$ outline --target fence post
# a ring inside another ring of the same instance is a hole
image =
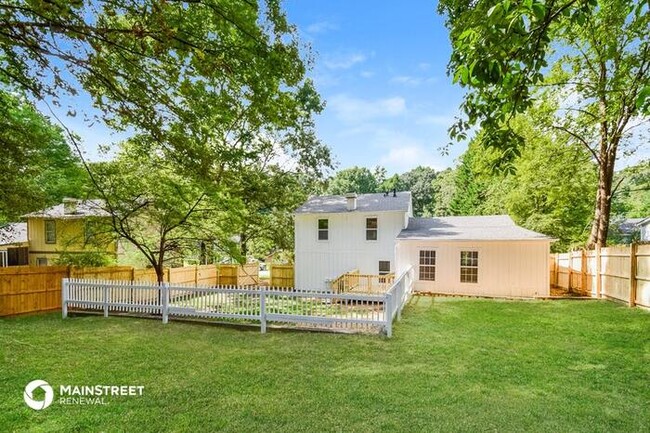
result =
[[[572,287],[573,267],[573,251],[570,251],[568,255],[568,279],[567,290],[570,294],[572,291]]]
[[[108,286],[106,282],[103,286],[103,293],[104,313],[104,317],[108,317]]]
[[[633,242],[630,246],[630,269],[629,292],[629,306],[633,308],[636,304],[637,280],[636,276],[637,260],[636,256],[637,250],[637,244]]]
[[[162,318],[163,324],[167,324],[168,322],[169,297],[169,283],[163,282],[159,289],[162,291],[161,297],[162,299]]]
[[[62,317],[65,318],[68,316],[68,305],[69,293],[69,279],[67,278],[63,278],[62,283]]]
[[[385,331],[388,338],[392,337],[392,297],[390,293],[386,293],[384,302],[385,316],[386,323],[385,326]]]
[[[266,333],[266,290],[267,289],[263,288],[260,291],[260,315],[261,329],[261,333]]]
[[[596,297],[600,299],[602,296],[602,288],[601,265],[601,248],[598,244],[595,249],[596,261]]]
[[[581,251],[581,283],[580,281],[581,288],[581,292],[585,292],[586,294],[588,284],[587,283],[587,254],[585,249],[583,248]]]

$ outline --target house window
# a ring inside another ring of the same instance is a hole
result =
[[[461,251],[460,276],[460,282],[467,283],[478,283],[478,251]]]
[[[37,266],[46,266],[48,265],[48,261],[47,258],[42,257],[38,257],[40,258],[37,258]]]
[[[318,240],[328,240],[328,219],[319,219],[318,222]]]
[[[436,252],[437,251],[431,250],[420,250],[419,255],[419,280],[424,281],[435,281]]]
[[[55,244],[56,242],[56,221],[54,220],[45,220],[45,243],[50,244]]]
[[[376,241],[378,238],[378,222],[377,218],[366,218],[366,240]]]
[[[379,270],[379,275],[386,275],[390,273],[390,261],[379,261],[378,272]]]

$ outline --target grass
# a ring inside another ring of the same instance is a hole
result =
[[[406,310],[391,339],[374,336],[272,331],[268,334],[218,326],[173,322],[164,326],[159,321],[116,317],[77,316],[63,321],[58,314],[0,319],[0,431],[283,431],[521,431],[578,432],[648,431],[650,420],[650,313],[603,301],[495,301],[416,297]],[[23,386],[36,378],[47,380],[57,391],[60,384],[145,385],[144,397],[110,397],[106,406],[60,405],[57,401],[42,412],[29,409],[22,400]]]

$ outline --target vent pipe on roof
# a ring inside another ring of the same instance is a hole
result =
[[[64,198],[63,201],[64,210],[64,214],[69,215],[78,213],[77,212],[77,200],[73,198]]]
[[[347,200],[347,210],[349,211],[353,211],[357,209],[357,194],[355,193],[349,193],[344,196]]]

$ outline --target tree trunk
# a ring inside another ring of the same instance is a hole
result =
[[[162,264],[163,263],[159,263],[154,266],[154,268],[156,273],[157,279],[158,284],[161,285],[164,281],[164,268]]]
[[[588,243],[587,248],[606,247],[610,220],[613,180],[615,161],[616,144],[613,144],[611,152],[601,152],[600,156],[601,160],[599,164],[599,177],[598,188],[596,196],[596,204],[590,237]]]

